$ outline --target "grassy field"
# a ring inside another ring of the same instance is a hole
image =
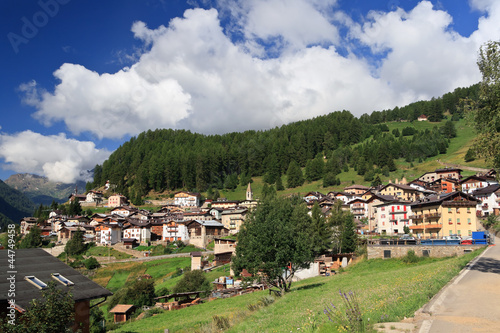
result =
[[[87,250],[85,254],[86,256],[103,257],[107,257],[109,256],[114,257],[117,259],[127,259],[133,257],[133,256],[123,252],[121,252],[111,248],[100,246],[94,246]]]
[[[406,264],[397,259],[364,261],[352,266],[342,273],[328,277],[317,277],[294,283],[291,291],[268,306],[252,311],[247,306],[256,303],[263,297],[269,294],[265,291],[221,300],[217,300],[181,310],[167,312],[145,319],[131,322],[119,327],[116,332],[163,332],[167,327],[172,332],[209,332],[214,315],[227,317],[231,327],[225,332],[288,332],[292,331],[321,332],[337,331],[334,323],[329,322],[323,311],[327,305],[332,304],[342,309],[343,303],[339,294],[339,290],[347,293],[352,291],[357,294],[364,322],[374,323],[397,321],[411,316],[435,294],[471,260],[481,252],[477,251],[460,257],[454,257],[442,259],[427,259],[415,264]]]

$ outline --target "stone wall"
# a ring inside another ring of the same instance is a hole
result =
[[[409,250],[413,250],[417,256],[442,257],[447,257],[455,255],[459,256],[483,247],[486,245],[445,245],[441,246],[435,245],[394,245],[388,246],[382,245],[373,245],[367,247],[368,259],[385,258],[399,258],[405,256]]]

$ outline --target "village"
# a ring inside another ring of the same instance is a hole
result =
[[[374,188],[354,184],[344,188],[343,192],[331,192],[324,194],[317,192],[309,192],[302,197],[310,210],[317,203],[326,218],[336,201],[340,201],[343,210],[351,212],[355,220],[358,234],[365,235],[400,236],[411,233],[417,239],[441,238],[453,235],[464,239],[472,236],[473,231],[484,230],[479,222],[479,218],[500,214],[500,188],[493,170],[464,178],[459,168],[444,168],[429,172],[409,182],[405,178]],[[170,202],[163,205],[156,213],[130,206],[126,197],[119,194],[112,195],[105,200],[101,191],[90,191],[85,194],[71,194],[69,201],[77,200],[84,207],[106,206],[110,212],[105,214],[95,213],[91,216],[65,216],[53,210],[46,221],[38,223],[35,217],[26,217],[20,221],[20,234],[27,234],[32,226],[38,225],[43,236],[57,235],[57,244],[65,244],[77,230],[83,230],[86,241],[92,241],[101,246],[108,246],[120,243],[126,248],[133,248],[140,245],[180,241],[201,249],[216,238],[237,234],[243,222],[251,210],[257,206],[259,200],[255,198],[249,183],[245,200],[207,200],[200,202],[201,194],[184,191],[176,192]]]

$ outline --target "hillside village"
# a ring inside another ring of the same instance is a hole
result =
[[[496,180],[494,171],[462,178],[462,170],[457,168],[444,168],[428,172],[409,182],[404,178],[375,188],[354,184],[339,192],[320,193],[315,191],[306,194],[302,197],[310,210],[316,203],[327,218],[334,203],[340,200],[343,210],[351,212],[354,216],[359,234],[396,236],[404,234],[406,228],[419,239],[436,238],[452,235],[457,235],[464,238],[472,236],[472,232],[483,229],[477,218],[500,214],[500,186]],[[139,245],[180,241],[203,249],[216,238],[224,236],[237,234],[244,220],[251,210],[257,206],[258,202],[255,198],[249,182],[245,200],[230,200],[224,199],[200,201],[201,194],[184,191],[176,192],[169,203],[163,205],[156,213],[128,205],[127,198],[119,194],[112,195],[105,199],[101,191],[90,191],[84,195],[72,194],[69,199],[79,201],[83,207],[90,205],[101,205],[108,208],[109,212],[105,214],[95,213],[91,216],[63,216],[57,210],[50,213],[49,219],[40,224],[35,217],[26,217],[21,222],[21,233],[25,234],[35,225],[39,225],[43,236],[57,235],[58,244],[65,244],[78,229],[84,231],[86,240],[95,242],[97,245],[106,246],[122,243],[125,247],[132,248]]]

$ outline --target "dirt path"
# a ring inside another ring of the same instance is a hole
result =
[[[463,170],[466,170],[478,172],[485,173],[489,171],[489,169],[488,169],[473,167],[466,166],[454,164],[442,162],[442,161],[438,159],[437,162],[442,165],[446,167],[459,168]]]

